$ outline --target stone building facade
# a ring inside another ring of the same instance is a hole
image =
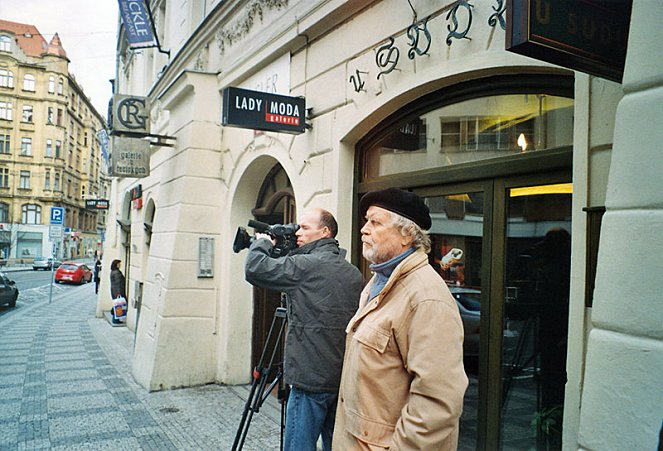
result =
[[[231,250],[236,230],[251,218],[271,223],[294,222],[298,211],[321,206],[336,214],[340,227],[338,239],[356,264],[366,270],[360,256],[358,198],[368,190],[397,186],[424,195],[433,215],[431,261],[465,310],[466,368],[471,380],[461,424],[461,449],[655,449],[661,424],[661,388],[657,380],[663,365],[660,298],[656,294],[661,272],[661,189],[657,169],[661,167],[658,99],[663,79],[657,43],[661,13],[652,1],[634,0],[624,80],[618,83],[505,51],[504,2],[377,1],[373,2],[261,0],[188,2],[150,1],[161,49],[130,49],[120,28],[116,93],[150,97],[152,133],[176,138],[174,147],[152,145],[149,177],[113,179],[105,258],[123,260],[130,301],[128,324],[137,337],[132,366],[135,379],[150,391],[209,383],[246,384],[260,349],[279,294],[253,288],[243,280],[243,253]],[[229,86],[306,98],[308,130],[299,135],[221,126],[223,89]],[[463,258],[448,270],[439,264],[451,248],[463,249]],[[111,308],[106,271],[98,304],[98,315]]]
[[[58,257],[66,258],[90,256],[101,249],[101,239],[105,230],[105,213],[85,209],[85,199],[106,196],[110,187],[106,162],[102,157],[96,134],[105,127],[105,120],[95,109],[81,87],[69,71],[69,60],[57,33],[47,42],[35,26],[0,20],[0,226],[0,258],[29,262],[39,255],[51,256],[53,248],[49,240],[49,217],[51,207],[65,207],[65,226],[69,231],[61,242]]]

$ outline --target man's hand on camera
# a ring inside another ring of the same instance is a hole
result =
[[[269,240],[272,244],[274,247],[276,244],[276,240],[273,239],[269,234],[261,233],[256,233],[255,235],[255,239],[265,239]]]

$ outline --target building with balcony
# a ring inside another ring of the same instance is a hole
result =
[[[53,248],[49,235],[50,207],[65,207],[64,237],[58,248],[59,257],[67,259],[92,255],[101,248],[106,213],[85,209],[85,199],[107,198],[109,187],[107,166],[96,137],[97,132],[104,128],[104,118],[97,112],[69,69],[69,60],[57,32],[48,43],[35,26],[0,20],[0,227],[0,258],[27,261],[39,255],[52,256]]]
[[[160,48],[130,48],[124,27],[119,32],[116,94],[149,97],[152,134],[176,137],[175,147],[152,145],[149,177],[112,179],[111,212],[104,255],[122,260],[131,299],[127,326],[136,333],[132,374],[148,391],[211,383],[248,384],[278,301],[278,293],[253,288],[243,278],[245,252],[233,253],[234,232],[251,218],[270,223],[290,223],[308,207],[323,207],[334,213],[339,223],[338,239],[356,265],[369,274],[361,256],[359,198],[367,191],[395,186],[423,195],[433,215],[431,262],[460,302],[470,297],[480,305],[480,325],[466,331],[466,370],[471,378],[460,426],[460,450],[584,449],[589,450],[656,449],[663,416],[661,374],[663,370],[663,306],[659,294],[663,271],[663,190],[661,186],[663,119],[662,9],[653,1],[625,2],[632,11],[621,31],[598,21],[599,15],[583,15],[584,35],[611,41],[627,50],[623,80],[610,79],[506,51],[507,1],[410,1],[272,0],[183,2],[152,0],[150,4]],[[297,134],[240,128],[222,124],[227,87],[305,98],[307,130]],[[557,5],[609,2],[533,2],[543,22]],[[463,249],[463,259],[445,270],[438,262],[453,248]],[[111,307],[105,272],[98,302],[99,317]],[[141,203],[131,195],[140,187]]]

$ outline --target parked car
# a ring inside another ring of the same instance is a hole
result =
[[[34,271],[41,269],[46,270],[50,270],[53,268],[57,268],[61,265],[61,261],[58,260],[51,257],[36,257],[33,262],[32,266]]]
[[[56,283],[68,282],[81,284],[91,282],[93,274],[91,269],[86,264],[78,262],[63,262],[55,273],[54,278]]]
[[[458,306],[460,313],[464,329],[464,357],[479,357],[480,325],[481,291],[477,289],[451,286],[449,288]]]
[[[19,290],[17,289],[13,280],[9,279],[5,273],[0,272],[0,305],[6,305],[10,307],[14,307],[18,298]]]

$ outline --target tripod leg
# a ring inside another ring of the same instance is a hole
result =
[[[242,449],[254,413],[257,413],[269,394],[263,397],[269,374],[272,368],[277,351],[281,341],[285,326],[286,310],[280,306],[276,311],[275,315],[272,321],[265,346],[262,351],[259,363],[253,373],[253,380],[250,392],[245,405],[241,421],[232,446],[232,451],[238,451]],[[277,318],[282,319],[279,329],[269,361],[267,365],[264,364],[271,338],[274,331]],[[270,386],[270,391],[279,382],[276,379]],[[278,380],[282,371],[279,372]]]

